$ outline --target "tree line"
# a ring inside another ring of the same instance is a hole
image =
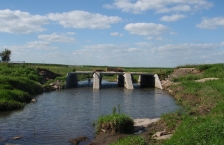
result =
[[[1,52],[0,53],[1,61],[6,62],[10,61],[11,50],[7,49],[6,49]]]

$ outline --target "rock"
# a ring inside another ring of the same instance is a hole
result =
[[[17,137],[13,137],[12,140],[17,140],[23,138],[22,136],[15,136]]]
[[[169,93],[172,94],[174,92],[171,90],[169,90]]]
[[[52,86],[55,84],[53,83],[48,84],[51,86]]]
[[[151,119],[145,118],[141,119],[134,119],[134,126],[141,126],[139,127],[143,126],[141,127],[147,127],[153,123],[157,122],[160,118]]]
[[[172,136],[171,132],[163,131],[159,131],[161,132],[156,132],[152,137],[152,138],[157,140],[168,139]]]
[[[134,135],[137,135],[142,133],[144,131],[140,130],[139,131],[134,133]]]
[[[87,137],[83,136],[79,137],[73,139],[71,139],[68,141],[74,144],[74,145],[78,145],[81,141],[84,141],[88,139]]]
[[[36,103],[38,101],[35,99],[33,99],[32,98],[31,103]]]

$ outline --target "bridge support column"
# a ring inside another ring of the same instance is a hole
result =
[[[124,76],[122,75],[117,75],[117,80],[119,88],[120,87],[124,87]]]
[[[101,76],[100,72],[95,72],[93,75],[93,89],[100,89],[101,87],[102,76]]]
[[[155,87],[161,89],[163,89],[162,86],[161,82],[158,75],[156,74],[154,75],[155,79]]]
[[[78,81],[78,79],[77,74],[73,73],[67,73],[66,84],[65,83],[65,88],[68,88],[77,87]]]
[[[128,89],[134,89],[132,81],[132,77],[130,73],[125,73],[124,76],[124,86]]]

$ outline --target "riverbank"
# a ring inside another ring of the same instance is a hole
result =
[[[146,144],[160,144],[169,145],[192,144],[224,144],[223,137],[224,139],[224,134],[222,133],[224,129],[223,123],[224,117],[223,113],[224,111],[224,89],[223,91],[224,83],[224,64],[214,64],[212,65],[199,65],[183,66],[180,68],[176,68],[172,74],[167,78],[162,81],[163,87],[176,99],[177,103],[183,106],[183,109],[170,113],[162,115],[160,121],[157,122],[145,128],[144,133],[137,135],[145,139]],[[100,135],[93,141],[100,145],[105,143],[110,144],[113,142],[117,142],[114,144],[119,144],[118,139],[125,138],[129,135],[119,134],[111,136],[107,134],[105,135]],[[164,131],[164,130],[173,134],[171,138],[166,140],[157,140],[153,139],[153,134],[158,131]],[[108,140],[110,142],[105,142]]]
[[[33,95],[39,94],[43,92],[43,90],[40,84],[41,80],[41,78],[38,74],[36,70],[26,66],[17,66],[17,65],[1,63],[0,66],[0,111],[22,108],[27,103],[31,101]]]

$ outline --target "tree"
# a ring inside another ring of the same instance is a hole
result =
[[[10,61],[11,50],[6,49],[0,53],[0,58],[1,56],[2,61]]]

